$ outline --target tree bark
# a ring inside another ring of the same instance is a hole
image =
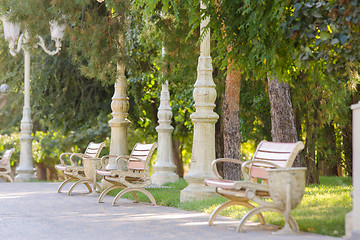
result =
[[[290,89],[288,84],[280,81],[273,77],[268,77],[268,90],[271,108],[271,115],[272,131],[271,129],[272,140],[275,142],[296,142],[298,139],[295,123],[293,110],[290,93]],[[301,167],[302,163],[299,154],[294,162],[293,167]]]
[[[223,104],[223,93],[222,96],[217,98],[215,102],[216,105],[215,110],[219,115],[219,118],[215,125],[215,148],[216,158],[222,158],[224,155],[224,138],[223,140],[224,135],[223,130],[223,126],[222,113],[220,113],[219,108],[221,109]],[[220,173],[220,176],[224,177],[223,168],[223,163],[221,162],[216,165],[219,175]]]
[[[319,167],[319,171],[320,175],[325,176],[338,176],[338,167],[341,163],[341,153],[342,149],[336,143],[336,135],[334,126],[333,122],[329,124],[325,124],[320,130],[321,141],[317,150],[317,162]]]
[[[184,172],[182,156],[180,149],[180,145],[179,140],[174,140],[173,138],[172,143],[172,150],[173,155],[174,163],[176,166],[176,175],[177,173],[179,177],[182,178],[184,177]]]
[[[42,181],[46,181],[47,179],[46,168],[44,164],[42,163],[36,163],[36,174],[37,180]]]
[[[240,101],[240,94],[241,72],[239,69],[232,69],[234,63],[230,63],[228,69],[229,71],[226,77],[225,87],[225,91],[223,105],[223,127],[224,149],[224,157],[229,158],[240,159],[240,146],[241,142],[239,113],[240,109],[239,105]],[[225,179],[240,180],[241,178],[241,165],[232,163],[224,163],[223,167],[224,177]]]
[[[353,163],[352,148],[352,111],[349,111],[346,117],[350,121],[343,125],[342,130],[343,143],[344,159],[343,167],[349,176],[352,176],[352,167]],[[352,94],[351,95],[351,99],[349,100],[349,104],[354,104],[359,102],[359,95],[355,93],[354,93]],[[355,89],[359,89],[359,84],[357,84]]]
[[[317,107],[319,106],[315,106],[315,109],[313,118],[310,116],[309,111],[306,115],[306,134],[307,132],[305,148],[304,150],[305,152],[305,158],[304,156],[306,166],[308,171],[307,174],[307,182],[308,184],[313,183],[319,183],[319,175],[318,170],[316,164],[316,149],[317,135],[317,131],[318,123],[317,125],[318,118]]]
[[[342,129],[343,144],[344,158],[344,163],[343,168],[344,166],[345,170],[349,176],[352,176],[352,158],[353,160],[352,151],[352,125],[349,124],[349,125],[344,126]],[[350,118],[351,120],[351,115]]]

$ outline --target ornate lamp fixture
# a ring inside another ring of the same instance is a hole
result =
[[[18,175],[15,177],[15,181],[20,182],[31,181],[35,179],[34,172],[35,172],[32,159],[32,142],[33,138],[31,135],[33,126],[31,118],[30,97],[30,46],[28,46],[29,36],[27,29],[20,35],[20,25],[17,23],[9,21],[6,16],[2,16],[1,19],[3,24],[5,40],[9,42],[9,47],[11,55],[16,56],[22,48],[24,52],[24,99],[23,116],[20,127],[21,131],[20,142],[21,146],[20,155],[20,163],[17,169]],[[55,43],[56,49],[52,51],[48,50],[42,37],[37,35],[39,42],[34,45],[35,48],[39,46],[49,55],[56,55],[61,49],[61,41],[64,35],[65,25],[63,24],[59,24],[55,21],[50,21],[50,26],[51,38]]]
[[[28,42],[29,38],[28,33],[26,29],[20,36],[20,25],[15,22],[10,22],[6,16],[2,16],[2,20],[3,24],[5,40],[9,42],[10,53],[14,56],[18,54],[23,46],[24,48],[24,44]],[[62,46],[61,41],[64,35],[65,24],[60,24],[56,21],[53,20],[49,22],[50,26],[51,39],[55,42],[56,49],[53,51],[48,50],[42,37],[38,35],[36,37],[40,40],[34,47],[40,46],[47,54],[51,55],[55,55],[60,51]],[[17,42],[17,48],[16,45],[16,40]]]

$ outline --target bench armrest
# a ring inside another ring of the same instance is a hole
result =
[[[217,163],[224,162],[228,162],[235,163],[241,165],[244,163],[241,160],[229,158],[217,158],[219,159],[215,159],[212,163],[212,169],[216,177],[216,178],[221,179],[223,179],[223,177],[221,177],[217,169]]]
[[[101,158],[101,163],[102,169],[106,169],[107,164],[108,166],[109,158],[116,158],[120,156],[117,155],[106,155]]]
[[[63,152],[60,156],[60,161],[62,166],[63,164],[65,167],[66,164],[64,159],[63,158],[64,156],[69,155],[69,157],[73,154],[75,153],[65,152],[64,154]]]
[[[269,188],[267,184],[256,183],[249,181],[236,181],[234,185],[234,186],[236,190],[245,189],[248,191],[254,191],[252,192],[261,191],[269,191]]]
[[[249,180],[251,179],[247,171],[246,170],[250,168],[253,163],[257,163],[261,164],[265,167],[274,168],[280,168],[282,167],[278,165],[268,161],[264,160],[251,160],[243,163],[241,167],[242,174],[244,178],[244,180]]]
[[[86,154],[80,153],[73,153],[70,157],[70,161],[73,166],[77,166],[79,164],[74,163],[76,162],[75,157],[78,158],[82,159],[85,158],[93,158],[93,157]]]
[[[121,163],[120,162],[122,161],[129,162],[130,159],[134,159],[134,160],[142,162],[146,162],[146,161],[137,157],[128,155],[120,155],[122,156],[118,156],[116,159],[116,164],[118,168],[119,169],[123,168],[121,167]]]

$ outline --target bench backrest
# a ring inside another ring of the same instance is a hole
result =
[[[149,144],[136,143],[130,155],[131,156],[138,158],[139,158],[144,161],[143,162],[136,159],[130,157],[128,163],[128,169],[131,170],[148,170],[149,166],[149,162],[153,153],[158,146],[158,144],[157,143]]]
[[[91,156],[91,158],[99,158],[99,156],[103,147],[105,146],[105,144],[104,142],[98,143],[90,142],[86,150],[85,149],[85,154]]]
[[[260,160],[267,161],[283,168],[288,168],[292,167],[294,161],[299,152],[304,148],[303,142],[299,141],[295,143],[289,143],[269,142],[264,140],[260,142],[255,152],[252,160]],[[268,179],[268,174],[265,169],[271,167],[271,165],[260,163],[253,163],[250,167],[249,173],[250,177],[254,178],[263,179]]]
[[[15,150],[15,148],[10,148],[12,149],[5,150],[5,151],[1,159],[1,163],[2,167],[6,168],[8,167],[9,169],[10,165],[10,159],[12,154]]]

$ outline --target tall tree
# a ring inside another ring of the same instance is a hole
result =
[[[272,131],[271,129],[272,140],[275,142],[296,142],[298,139],[297,131],[296,129],[293,110],[290,92],[289,84],[282,82],[277,79],[272,77],[268,77],[268,88],[269,96],[271,107],[271,115]],[[294,166],[301,167],[302,165],[299,155],[294,162]]]
[[[225,85],[225,89],[222,112],[223,127],[224,153],[224,157],[227,158],[241,159],[240,152],[241,141],[240,128],[240,108],[239,110],[240,102],[240,91],[241,75],[241,71],[237,69],[233,69],[234,64],[229,64],[228,69],[228,73],[226,77]],[[229,179],[240,180],[241,176],[241,165],[232,163],[225,162],[223,166],[224,178]]]

